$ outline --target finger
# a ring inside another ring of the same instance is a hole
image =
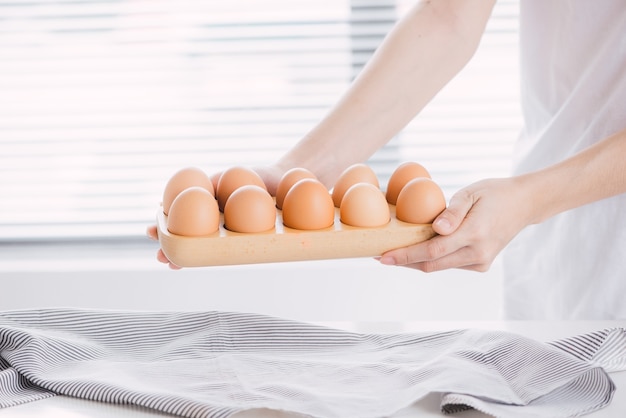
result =
[[[174,270],[179,270],[183,268],[179,266],[178,266],[170,261],[165,255],[161,249],[160,248],[157,252],[157,260],[162,263],[167,264],[168,264],[170,268]]]
[[[161,248],[157,252],[157,260],[162,263],[170,263],[169,259],[166,257]]]
[[[441,235],[448,235],[456,231],[474,204],[474,200],[471,194],[465,191],[460,191],[451,197],[448,207],[433,221],[432,227],[435,232]]]
[[[170,262],[168,265],[170,269],[175,270],[180,270],[183,268],[179,266],[178,266],[173,263]]]
[[[154,240],[158,240],[158,236],[157,227],[156,225],[154,225],[147,227],[146,232],[146,233],[148,236],[150,238]]]
[[[400,248],[386,252],[381,257],[379,261],[383,264],[392,265],[405,265],[419,263],[429,261],[436,260],[445,256],[453,253],[464,247],[466,243],[459,234],[455,234],[455,237],[450,237],[441,235],[411,246]]]
[[[467,266],[453,267],[460,270],[472,271],[482,273],[488,271],[491,265],[476,264],[472,264]],[[405,268],[409,268],[421,271],[426,273],[435,272],[435,271],[431,271],[420,263],[413,264],[400,266],[397,267]],[[442,269],[436,271],[441,271]]]
[[[491,265],[491,261],[478,258],[473,250],[469,247],[465,247],[457,251],[444,257],[434,260],[429,260],[400,266],[416,269],[427,273],[445,270],[453,268],[480,272],[484,272],[488,270]]]

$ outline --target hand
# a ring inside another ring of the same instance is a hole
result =
[[[451,199],[448,207],[433,221],[433,229],[438,235],[431,239],[415,245],[386,252],[379,261],[384,264],[405,266],[428,272],[437,271],[450,268],[458,268],[483,272],[487,271],[498,253],[527,225],[531,223],[532,199],[521,182],[516,178],[482,180],[457,192]]]
[[[170,268],[174,270],[178,270],[182,268],[173,263],[166,257],[161,248],[157,252],[157,260],[162,263],[168,264]],[[156,225],[152,225],[147,228],[146,232],[149,238],[154,240],[158,240],[158,233]]]
[[[285,170],[275,165],[271,166],[257,166],[252,168],[262,179],[269,193],[273,196],[275,196],[277,187],[282,177],[287,170]]]
[[[252,169],[259,174],[263,180],[271,195],[274,196],[278,184],[284,172],[285,171],[275,166],[269,166],[267,167],[256,167]],[[178,270],[182,268],[173,263],[169,260],[161,249],[159,249],[156,257],[159,262],[167,264],[171,269]],[[146,232],[149,239],[158,240],[158,233],[156,225],[152,225],[147,228]],[[210,176],[212,182],[216,191],[217,188],[217,182],[221,173],[219,172]]]

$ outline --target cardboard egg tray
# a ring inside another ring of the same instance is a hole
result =
[[[400,221],[395,216],[395,206],[390,205],[391,222],[383,226],[374,228],[353,227],[343,224],[339,219],[339,209],[335,208],[335,218],[334,225],[328,228],[319,230],[298,230],[286,227],[282,224],[282,212],[278,210],[274,229],[260,233],[238,233],[225,229],[222,215],[219,230],[209,236],[189,237],[172,234],[167,229],[167,217],[160,206],[157,213],[158,236],[162,250],[171,262],[182,267],[196,267],[312,260],[379,256],[387,251],[424,241],[435,235],[430,224],[412,224]]]

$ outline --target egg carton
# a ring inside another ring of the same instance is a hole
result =
[[[386,251],[411,245],[427,240],[435,235],[430,224],[411,224],[396,219],[394,205],[389,205],[391,219],[386,225],[372,228],[350,226],[342,223],[339,217],[339,209],[335,208],[334,224],[328,228],[316,230],[298,230],[283,226],[281,210],[277,210],[275,227],[269,231],[257,233],[241,233],[230,231],[224,227],[223,214],[220,214],[220,225],[218,231],[206,236],[190,237],[173,234],[167,230],[167,217],[160,206],[157,215],[158,238],[163,252],[171,262],[182,267],[199,267],[331,259],[381,256]]]

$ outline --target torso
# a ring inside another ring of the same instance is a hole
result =
[[[626,4],[621,0],[604,0],[596,2],[580,0],[538,1],[521,0],[520,27],[522,98],[525,126],[517,145],[513,175],[539,169],[564,159],[626,127]],[[514,319],[597,319],[626,318],[626,195],[620,195],[559,214],[541,224],[528,227],[513,240],[504,252],[505,286],[505,315]]]

